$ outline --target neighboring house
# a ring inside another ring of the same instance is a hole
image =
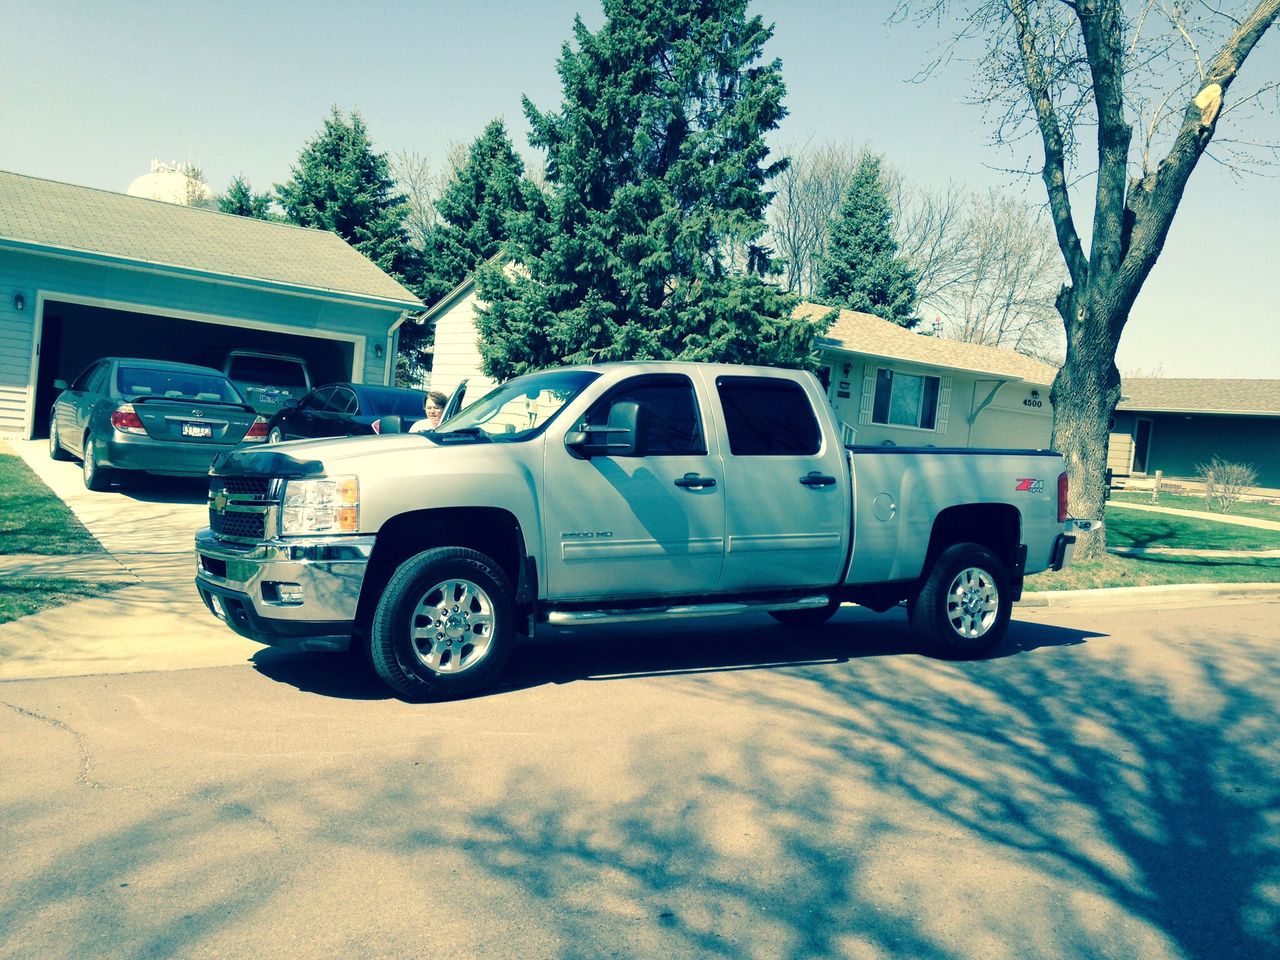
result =
[[[399,324],[422,303],[409,291],[334,234],[39,179],[0,171],[0,433],[44,436],[57,379],[70,380],[92,361],[107,354],[205,362],[235,347],[298,354],[308,361],[314,382],[341,380],[384,384],[391,381]]]
[[[846,423],[845,442],[944,447],[1048,448],[1053,422],[1048,393],[1057,369],[1009,350],[920,335],[868,314],[842,310],[826,336],[819,339],[820,373],[838,417]],[[475,319],[478,304],[474,279],[468,279],[434,305],[425,317],[436,325],[431,387],[449,394],[463,379],[468,380],[468,399],[475,399],[495,384],[482,373]],[[797,314],[818,318],[832,308],[806,303],[797,307]]]
[[[1010,350],[921,335],[869,314],[842,309],[826,334],[817,341],[822,376],[838,418],[846,424],[846,438],[859,444],[913,446],[1045,449],[1051,445],[1052,413],[1049,394],[1057,369]],[[803,302],[795,312],[816,319],[831,311],[829,307]]]
[[[1158,469],[1165,477],[1191,479],[1199,475],[1198,467],[1217,456],[1228,462],[1246,463],[1256,468],[1258,487],[1280,488],[1280,380],[1149,378],[1127,378],[1122,381],[1122,399],[1117,406],[1109,442],[1108,467],[1118,475],[1153,476]]]

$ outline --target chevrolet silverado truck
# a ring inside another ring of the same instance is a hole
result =
[[[1063,459],[1051,451],[846,446],[819,380],[809,373],[769,368],[675,362],[633,362],[552,369],[513,379],[427,433],[281,443],[223,453],[210,470],[209,527],[196,533],[197,589],[211,613],[254,641],[309,651],[363,650],[381,680],[408,699],[442,699],[467,694],[493,682],[514,646],[540,624],[583,625],[760,610],[786,624],[813,628],[848,601],[881,611],[905,602],[911,629],[928,647],[955,658],[986,655],[1001,639],[1027,574],[1065,565],[1074,544]]]

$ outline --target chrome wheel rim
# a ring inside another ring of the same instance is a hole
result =
[[[83,470],[86,483],[90,482],[93,479],[96,468],[94,461],[94,457],[93,442],[91,438],[86,439],[83,460]]]
[[[474,582],[463,579],[449,579],[436,584],[424,593],[416,606],[410,621],[410,640],[414,654],[422,665],[438,674],[458,674],[473,669],[486,657],[492,645],[495,623],[493,602],[485,590]]]
[[[283,439],[282,431],[278,428],[273,428],[269,435],[268,442],[275,443],[281,442]]]
[[[952,628],[959,636],[970,638],[980,638],[994,626],[999,611],[1000,599],[998,587],[989,571],[979,568],[970,567],[959,572],[953,580],[947,592],[946,617]]]
[[[50,428],[49,441],[51,454],[57,454],[59,450],[59,444],[58,439],[56,418],[50,422]]]

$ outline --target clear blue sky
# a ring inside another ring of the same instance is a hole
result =
[[[451,142],[471,142],[489,119],[504,117],[520,150],[530,155],[519,97],[525,93],[543,109],[557,106],[561,89],[553,66],[577,11],[593,26],[602,20],[596,0],[446,2],[225,2],[205,4],[145,0],[0,0],[0,169],[121,192],[154,158],[196,162],[216,191],[243,173],[259,191],[288,178],[290,165],[332,105],[361,111],[379,150],[415,150],[439,166]],[[997,171],[1012,159],[989,144],[982,112],[964,100],[971,81],[962,64],[923,84],[909,82],[941,38],[909,23],[886,27],[889,0],[757,0],[753,8],[777,27],[766,53],[782,60],[790,114],[773,140],[781,147],[812,139],[867,143],[913,178],[927,183],[1002,184],[1042,203],[1042,188]],[[1203,162],[1194,174],[1166,247],[1133,312],[1118,358],[1122,369],[1160,369],[1167,376],[1280,377],[1280,177],[1234,180],[1215,163]],[[1245,66],[1245,78],[1280,78],[1280,31],[1273,29]],[[1246,134],[1280,142],[1280,119],[1273,113]],[[1038,147],[1029,142],[1021,161],[1039,162]]]

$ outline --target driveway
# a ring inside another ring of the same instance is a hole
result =
[[[208,522],[204,480],[141,477],[103,493],[84,489],[78,462],[51,461],[44,441],[8,441],[9,445],[64,502],[121,565],[120,575],[103,578],[139,581],[102,596],[59,607],[0,626],[0,680],[220,666],[244,663],[262,647],[232,633],[207,612],[194,589],[193,533]],[[45,576],[56,575],[56,567],[42,571]]]

